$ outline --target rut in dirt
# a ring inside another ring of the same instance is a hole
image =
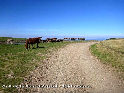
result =
[[[49,59],[45,60],[41,66],[40,66],[28,76],[26,77],[26,81],[23,83],[30,85],[41,85],[34,88],[29,88],[29,91],[32,93],[124,93],[123,81],[122,83],[122,81],[118,79],[117,75],[109,68],[104,65],[100,62],[93,56],[91,54],[89,48],[95,42],[90,42],[86,43],[78,43],[70,44],[65,47],[60,49],[55,53],[53,53]],[[24,91],[23,89],[23,91],[21,90],[23,93]]]

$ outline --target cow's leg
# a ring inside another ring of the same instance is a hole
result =
[[[29,44],[27,44],[27,50],[29,48]]]
[[[37,49],[39,47],[37,42]]]
[[[27,42],[25,46],[26,48],[28,51],[28,46]]]

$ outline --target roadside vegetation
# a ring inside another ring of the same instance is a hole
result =
[[[55,51],[59,48],[64,46],[70,43],[71,42],[58,42],[54,43],[41,43],[39,44],[40,48],[26,50],[24,44],[18,45],[4,44],[0,44],[0,91],[4,91],[6,93],[17,93],[17,89],[15,88],[2,88],[3,85],[19,85],[22,81],[23,83],[23,80],[24,76],[28,75],[30,71],[34,70],[37,66],[38,68],[38,64],[42,64],[42,60],[46,58],[48,56],[45,54],[52,52],[50,51]]]
[[[92,45],[90,48],[90,49],[95,56],[99,59],[105,64],[109,65],[115,68],[116,68],[116,70],[121,74],[119,74],[121,78],[123,78],[124,80],[124,39],[116,39],[112,40],[108,40],[102,41],[100,43]]]

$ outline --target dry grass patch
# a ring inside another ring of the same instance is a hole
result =
[[[102,41],[99,43],[91,46],[91,48],[90,48],[93,54],[105,64],[108,64],[115,68],[116,68],[116,69],[120,74],[121,72],[120,76],[124,79],[124,39],[118,39],[114,40],[110,40]]]

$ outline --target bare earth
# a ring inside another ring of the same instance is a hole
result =
[[[92,56],[89,49],[90,45],[94,44],[94,42],[90,42],[86,43],[80,43],[70,44],[65,47],[60,49],[56,52],[52,54],[49,59],[45,60],[35,71],[31,72],[31,75],[27,76],[24,83],[30,85],[43,85],[39,87],[39,86],[33,88],[29,88],[31,93],[124,93],[124,86],[123,88],[124,83],[120,80],[119,80],[117,76],[112,70],[110,67],[107,67],[96,59],[94,56]],[[21,91],[24,92],[24,91],[25,90]]]

